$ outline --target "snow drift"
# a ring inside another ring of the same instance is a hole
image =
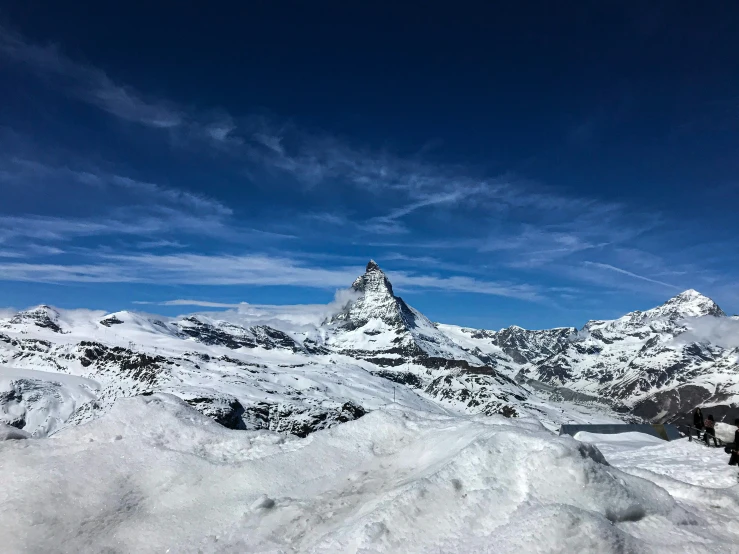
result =
[[[7,551],[212,552],[485,552],[640,552],[704,550],[709,543],[715,551],[729,551],[739,538],[737,527],[717,527],[711,516],[685,507],[662,487],[611,466],[595,446],[550,434],[536,420],[442,415],[390,407],[302,439],[264,431],[235,431],[224,428],[172,395],[158,394],[118,400],[103,418],[63,430],[50,439],[0,442],[0,475],[11,476],[0,488],[0,542]],[[730,518],[739,515],[736,486],[722,497],[722,509]]]

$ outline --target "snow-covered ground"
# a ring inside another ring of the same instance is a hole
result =
[[[373,261],[348,291],[329,306],[273,313],[245,305],[236,311],[169,318],[139,313],[55,309],[44,305],[0,318],[0,552],[670,552],[739,552],[739,484],[725,452],[682,440],[669,443],[641,434],[555,436],[563,423],[616,423],[631,417],[614,398],[608,382],[640,383],[639,394],[652,394],[651,377],[663,375],[693,383],[676,408],[655,403],[655,409],[681,410],[703,399],[696,384],[724,375],[709,387],[716,395],[735,394],[737,352],[696,342],[677,349],[667,343],[685,331],[682,318],[704,315],[723,325],[727,318],[711,300],[689,290],[652,311],[632,313],[617,321],[592,321],[575,337],[571,328],[531,331],[515,327],[490,332],[433,323],[394,294],[390,282]],[[651,352],[646,373],[621,372],[620,367],[645,348]],[[688,356],[667,368],[654,362],[679,351]],[[524,378],[535,369],[537,378],[574,385],[575,391]],[[725,439],[733,437],[733,427],[720,423],[716,434]],[[725,363],[715,372],[717,352]],[[599,399],[581,392],[604,392]]]
[[[699,533],[708,532],[711,536],[704,546],[695,545],[694,551],[713,552],[739,552],[739,483],[737,467],[728,465],[728,456],[722,448],[710,448],[686,439],[668,442],[641,433],[631,433],[620,435],[601,435],[578,433],[577,438],[596,446],[611,464],[624,472],[650,481],[663,488],[689,512],[703,517],[705,527]],[[679,537],[673,530],[655,528],[651,531],[647,530],[650,536],[668,542]],[[635,525],[632,534],[638,537],[644,531]],[[677,552],[690,551],[676,542]],[[685,541],[693,541],[687,535]]]
[[[580,436],[583,441],[554,435],[533,418],[510,418],[432,413],[391,405],[374,411],[357,420],[314,433],[302,439],[265,431],[237,431],[224,428],[171,394],[118,398],[111,410],[95,421],[64,429],[50,438],[0,441],[0,543],[6,552],[616,552],[739,552],[739,485],[723,451],[683,441],[660,443],[641,437]]]
[[[0,421],[6,420],[32,434],[43,436],[53,433],[64,425],[76,408],[96,399],[101,386],[94,380],[68,374],[7,367],[0,365],[0,393],[6,397],[0,405]]]
[[[0,422],[17,427],[38,437],[51,435],[66,425],[75,425],[105,412],[117,398],[153,392],[169,392],[191,403],[203,413],[232,428],[263,428],[301,435],[354,418],[391,402],[428,412],[507,413],[534,415],[552,429],[563,423],[618,422],[623,419],[606,405],[582,405],[548,400],[511,379],[509,370],[474,369],[483,364],[440,333],[427,319],[388,294],[386,299],[415,322],[410,332],[401,327],[391,329],[383,319],[362,316],[363,326],[344,329],[331,324],[321,330],[332,340],[323,340],[315,329],[309,334],[288,326],[285,331],[262,326],[243,327],[230,320],[201,314],[172,318],[124,311],[108,314],[87,310],[63,310],[41,305],[0,321]],[[430,354],[450,356],[423,365]],[[397,359],[401,365],[382,364]]]

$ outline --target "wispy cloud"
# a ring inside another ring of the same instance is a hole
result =
[[[180,241],[165,237],[174,233],[204,237],[216,237],[222,240],[236,243],[252,240],[276,240],[291,239],[289,235],[244,227],[234,220],[232,209],[219,201],[200,194],[136,179],[92,167],[77,168],[68,166],[58,166],[24,158],[4,158],[0,157],[0,182],[11,186],[26,187],[30,184],[49,195],[63,189],[67,195],[78,195],[86,199],[84,206],[93,213],[86,216],[0,215],[0,244],[15,245],[18,255],[62,253],[56,246],[45,245],[46,250],[27,244],[27,240],[67,241],[88,237],[138,236],[150,239],[139,243],[139,248],[185,247]]]
[[[261,255],[244,255],[240,256],[187,254],[175,255],[101,255],[106,262],[74,265],[16,263],[0,263],[0,279],[21,281],[101,283],[132,282],[178,285],[224,285],[289,286],[324,289],[347,288],[363,270],[362,266],[323,267],[308,265],[296,259]],[[389,273],[398,290],[432,290],[501,296],[533,301],[544,300],[540,289],[532,285],[476,279],[466,276],[433,276],[398,271]]]
[[[385,215],[372,218],[364,222],[360,223],[359,227],[364,230],[374,234],[394,234],[408,232],[407,228],[401,224],[398,220],[414,212],[427,207],[453,203],[476,193],[476,189],[470,189],[430,194],[403,206],[397,208]]]
[[[630,271],[604,263],[586,261],[582,264],[587,267],[592,267],[621,274],[635,279],[659,285],[676,290],[680,290],[680,287],[658,280],[634,273]]]
[[[237,308],[246,303],[225,303],[200,300],[177,299],[175,300],[163,301],[159,302],[143,301],[134,301],[133,304],[146,305],[173,306],[192,306],[216,308]]]
[[[672,264],[674,244],[666,235],[645,245],[643,237],[666,225],[662,215],[630,208],[619,203],[574,196],[506,172],[430,161],[421,153],[403,156],[320,131],[304,129],[279,117],[232,113],[180,104],[139,91],[104,69],[66,55],[59,46],[34,43],[13,30],[0,26],[0,56],[39,77],[44,83],[115,118],[157,131],[168,144],[191,149],[193,136],[209,155],[224,153],[235,175],[251,175],[250,186],[264,175],[289,190],[275,192],[255,221],[270,221],[263,231],[246,226],[227,204],[171,184],[165,185],[131,177],[137,172],[111,171],[83,164],[45,162],[32,156],[0,157],[0,182],[11,186],[53,182],[73,184],[88,195],[116,194],[115,206],[82,216],[18,214],[0,216],[0,257],[13,262],[30,255],[32,243],[100,238],[101,244],[112,237],[138,248],[139,253],[124,252],[118,260],[96,258],[74,265],[4,263],[5,278],[62,282],[151,282],[225,284],[274,284],[315,287],[342,287],[356,270],[347,268],[320,269],[289,258],[283,275],[274,267],[258,271],[258,259],[274,260],[264,242],[289,240],[308,245],[323,243],[391,246],[411,258],[421,250],[442,250],[450,259],[437,270],[467,276],[425,276],[403,271],[394,274],[399,289],[445,290],[507,296],[537,301],[549,293],[545,289],[503,280],[476,280],[458,262],[462,251],[478,265],[504,268],[511,274],[530,275],[534,272],[611,288],[683,288],[669,282],[695,279],[704,269],[697,264]],[[257,245],[248,256],[205,255],[192,244],[203,238],[223,243]],[[179,256],[140,255],[141,250],[178,248]],[[310,207],[310,213],[292,217],[308,208],[294,208],[296,192]],[[720,274],[702,276],[703,282],[719,283],[727,280]],[[590,124],[574,131],[576,136],[588,136]],[[709,249],[703,248],[694,255],[703,257]]]
[[[165,240],[160,240],[146,241],[138,242],[135,246],[140,249],[148,249],[171,248],[175,248],[180,249],[188,246],[178,241],[169,240]]]
[[[167,129],[179,135],[178,143],[187,144],[187,138],[194,135],[205,138],[219,150],[227,143],[229,152],[240,163],[282,173],[307,186],[353,187],[365,204],[365,214],[375,210],[376,215],[353,220],[354,227],[366,234],[375,235],[407,233],[408,227],[402,220],[414,212],[431,207],[460,212],[467,206],[475,212],[494,216],[510,211],[524,212],[530,210],[549,216],[559,212],[560,220],[569,221],[573,214],[589,214],[603,222],[609,213],[619,213],[620,206],[560,194],[509,174],[486,177],[486,171],[473,171],[466,167],[425,162],[420,156],[400,157],[388,152],[353,146],[347,141],[329,134],[309,131],[265,115],[248,115],[237,117],[222,111],[201,111],[162,99],[149,97],[127,85],[115,82],[106,72],[92,65],[70,59],[57,46],[35,44],[10,29],[0,27],[0,53],[83,100],[114,116],[150,127]],[[541,253],[524,263],[533,264],[535,258],[547,261],[547,254]],[[93,174],[79,175],[75,178],[95,180]],[[186,196],[182,200],[199,201],[194,196]],[[130,186],[141,187],[146,184],[135,181]],[[478,219],[484,229],[486,221]],[[567,252],[563,246],[557,252]],[[123,177],[118,184],[126,184]]]
[[[673,341],[679,344],[689,344],[695,342],[708,342],[715,345],[730,349],[739,348],[739,319],[719,318],[709,316],[695,318],[685,322],[688,327],[688,331],[677,336]]]
[[[53,187],[66,187],[68,191],[71,185],[80,185],[90,187],[90,191],[112,189],[127,192],[131,195],[129,200],[149,205],[153,203],[183,206],[201,213],[209,213],[221,216],[232,215],[232,210],[219,201],[194,193],[149,182],[141,181],[130,177],[108,172],[95,167],[75,168],[48,164],[37,160],[16,157],[4,158],[0,157],[0,182],[25,186],[31,183]]]
[[[93,66],[73,61],[62,53],[59,48],[53,45],[39,45],[28,42],[21,34],[0,25],[0,53],[10,60],[22,64],[43,79],[51,80],[57,86],[80,99],[122,119],[157,128],[172,128],[184,124],[184,114],[172,106],[158,100],[144,99],[136,91],[116,83],[103,71]]]
[[[532,301],[544,301],[541,287],[527,284],[516,284],[508,282],[498,282],[481,280],[465,276],[454,276],[444,277],[403,274],[397,274],[398,290],[421,289],[433,289],[441,291],[472,293],[522,299]]]
[[[137,124],[151,129],[167,131],[177,144],[186,144],[194,138],[221,147],[242,145],[243,139],[235,133],[237,125],[229,114],[216,110],[197,111],[191,107],[179,105],[169,100],[143,93],[128,84],[118,82],[104,70],[84,61],[73,59],[65,54],[60,47],[54,44],[40,44],[30,41],[19,32],[0,24],[0,55],[17,66],[25,69],[53,87],[120,120]]]

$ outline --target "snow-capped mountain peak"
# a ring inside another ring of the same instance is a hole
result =
[[[34,325],[37,327],[49,329],[55,332],[61,332],[61,328],[59,324],[60,316],[59,312],[47,305],[41,305],[27,310],[21,311],[16,314],[10,319],[9,323],[13,325]]]
[[[341,312],[326,322],[326,327],[333,328],[328,343],[343,352],[349,352],[358,357],[369,357],[376,361],[382,356],[385,363],[393,365],[403,358],[425,360],[432,358],[442,358],[456,362],[461,361],[475,365],[484,365],[481,361],[468,353],[441,331],[424,315],[410,306],[401,298],[394,294],[392,284],[374,260],[370,260],[364,273],[355,280],[351,287],[359,297],[349,301]]]
[[[685,331],[680,322],[688,318],[707,316],[723,317],[727,316],[713,300],[691,288],[671,298],[659,306],[643,311],[639,310],[633,311],[615,320],[591,320],[583,328],[581,335],[595,332],[601,334],[617,335],[658,330],[669,332],[673,336]]]
[[[374,260],[370,260],[363,275],[359,276],[352,284],[352,288],[355,292],[360,294],[359,298],[349,301],[343,312],[335,316],[334,320],[345,321],[347,326],[355,328],[363,326],[370,320],[377,319],[391,326],[412,326],[416,316],[401,298],[395,296],[392,285],[387,277]]]
[[[384,296],[394,296],[392,285],[385,274],[374,260],[370,260],[367,265],[365,274],[358,277],[352,285],[352,289],[358,292],[368,294],[372,294]]]
[[[671,298],[662,305],[647,311],[644,313],[652,317],[666,317],[672,319],[691,317],[697,317],[709,315],[716,316],[723,316],[727,315],[721,309],[713,300],[693,289],[689,289]]]

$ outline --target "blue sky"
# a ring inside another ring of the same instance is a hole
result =
[[[199,11],[176,3],[36,3],[0,3],[0,249],[0,305],[23,307],[40,303],[111,310],[143,308],[171,314],[198,309],[197,305],[327,303],[374,258],[387,271],[398,293],[434,320],[480,327],[577,325],[653,306],[692,287],[712,297],[730,314],[739,311],[737,231],[739,108],[739,9],[730,4],[584,2],[572,10],[543,1],[494,8],[482,3],[408,5],[284,2],[212,3]]]

